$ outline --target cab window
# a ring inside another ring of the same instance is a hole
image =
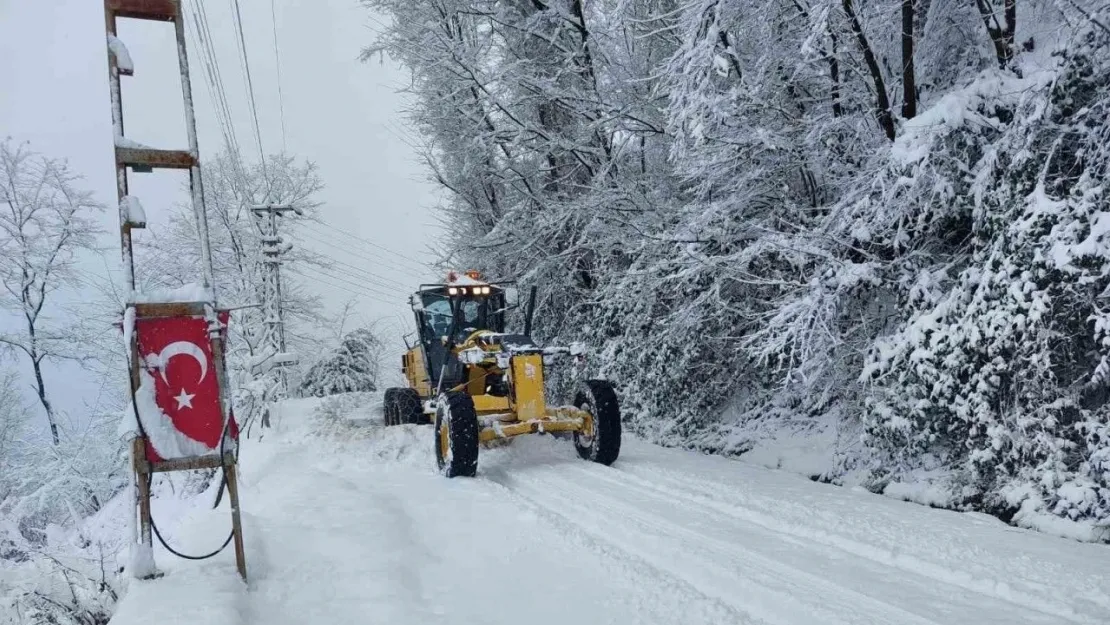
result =
[[[424,332],[427,338],[431,339],[446,336],[450,330],[451,324],[451,307],[448,299],[438,295],[424,296]]]

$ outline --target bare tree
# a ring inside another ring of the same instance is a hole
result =
[[[903,94],[902,117],[909,120],[917,115],[917,106],[916,83],[914,60],[914,27],[916,4],[916,0],[902,0],[902,31],[901,35],[902,49]]]
[[[20,317],[22,331],[0,334],[0,343],[26,356],[30,362],[38,398],[46,414],[54,444],[60,443],[55,411],[49,399],[42,371],[43,361],[77,357],[73,347],[78,343],[70,328],[51,323],[44,313],[48,298],[64,285],[79,283],[75,266],[77,251],[93,245],[96,230],[89,213],[102,208],[92,198],[91,193],[77,188],[74,184],[81,178],[72,172],[64,161],[49,158],[33,151],[26,143],[16,144],[9,139],[0,144],[0,258],[5,259],[0,266],[0,304]]]
[[[993,0],[976,0],[976,5],[993,44],[998,62],[1000,68],[1006,68],[1013,59],[1014,51],[1014,42],[1017,18],[1017,0],[1003,0],[1000,11]]]
[[[843,0],[843,11],[849,22],[867,66],[871,78],[874,84],[874,92],[876,100],[875,109],[875,116],[886,137],[892,141],[897,137],[885,82],[882,71],[872,46],[867,37],[852,0]]]

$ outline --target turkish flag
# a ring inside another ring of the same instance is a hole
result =
[[[220,404],[220,390],[209,338],[207,320],[200,316],[140,318],[134,322],[143,384],[153,383],[155,402],[159,410],[145,404],[143,396],[136,398],[147,435],[146,445],[148,461],[156,462],[177,457],[203,456],[218,453],[223,426]],[[233,439],[237,439],[238,431],[233,416],[229,414],[229,430]],[[230,317],[228,311],[220,311],[219,320],[226,327]],[[138,395],[149,394],[149,390],[141,386]]]

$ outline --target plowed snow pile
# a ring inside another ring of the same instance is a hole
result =
[[[508,447],[482,451],[478,479],[445,479],[435,473],[430,426],[381,427],[379,397],[346,409],[323,409],[318,399],[287,402],[262,441],[247,441],[243,452],[242,493],[250,585],[239,582],[230,550],[211,561],[186,563],[156,550],[164,578],[131,584],[113,625],[254,623],[261,624],[351,623],[666,624],[736,623],[898,625],[1107,623],[1110,607],[1110,548],[1019,530],[987,517],[935,510],[866,493],[813,483],[796,475],[626,440],[621,458],[611,469],[579,461],[569,442],[540,437],[519,439]],[[207,551],[227,534],[228,510],[198,510],[175,526],[164,520],[169,540],[193,551]]]

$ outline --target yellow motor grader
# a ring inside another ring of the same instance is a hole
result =
[[[522,334],[505,333],[506,312],[516,307],[514,287],[486,282],[478,272],[449,273],[444,284],[423,284],[410,300],[415,315],[418,339],[402,356],[402,368],[408,387],[386,389],[384,400],[385,425],[433,422],[435,456],[441,473],[449,477],[476,475],[479,446],[530,433],[570,433],[581,458],[608,465],[618,458],[621,439],[621,423],[617,396],[609,381],[593,379],[581,382],[570,405],[551,406],[546,402],[544,370],[547,363],[564,356],[581,357],[583,352],[576,347],[538,347],[529,336],[535,303],[535,288],[530,291]]]

